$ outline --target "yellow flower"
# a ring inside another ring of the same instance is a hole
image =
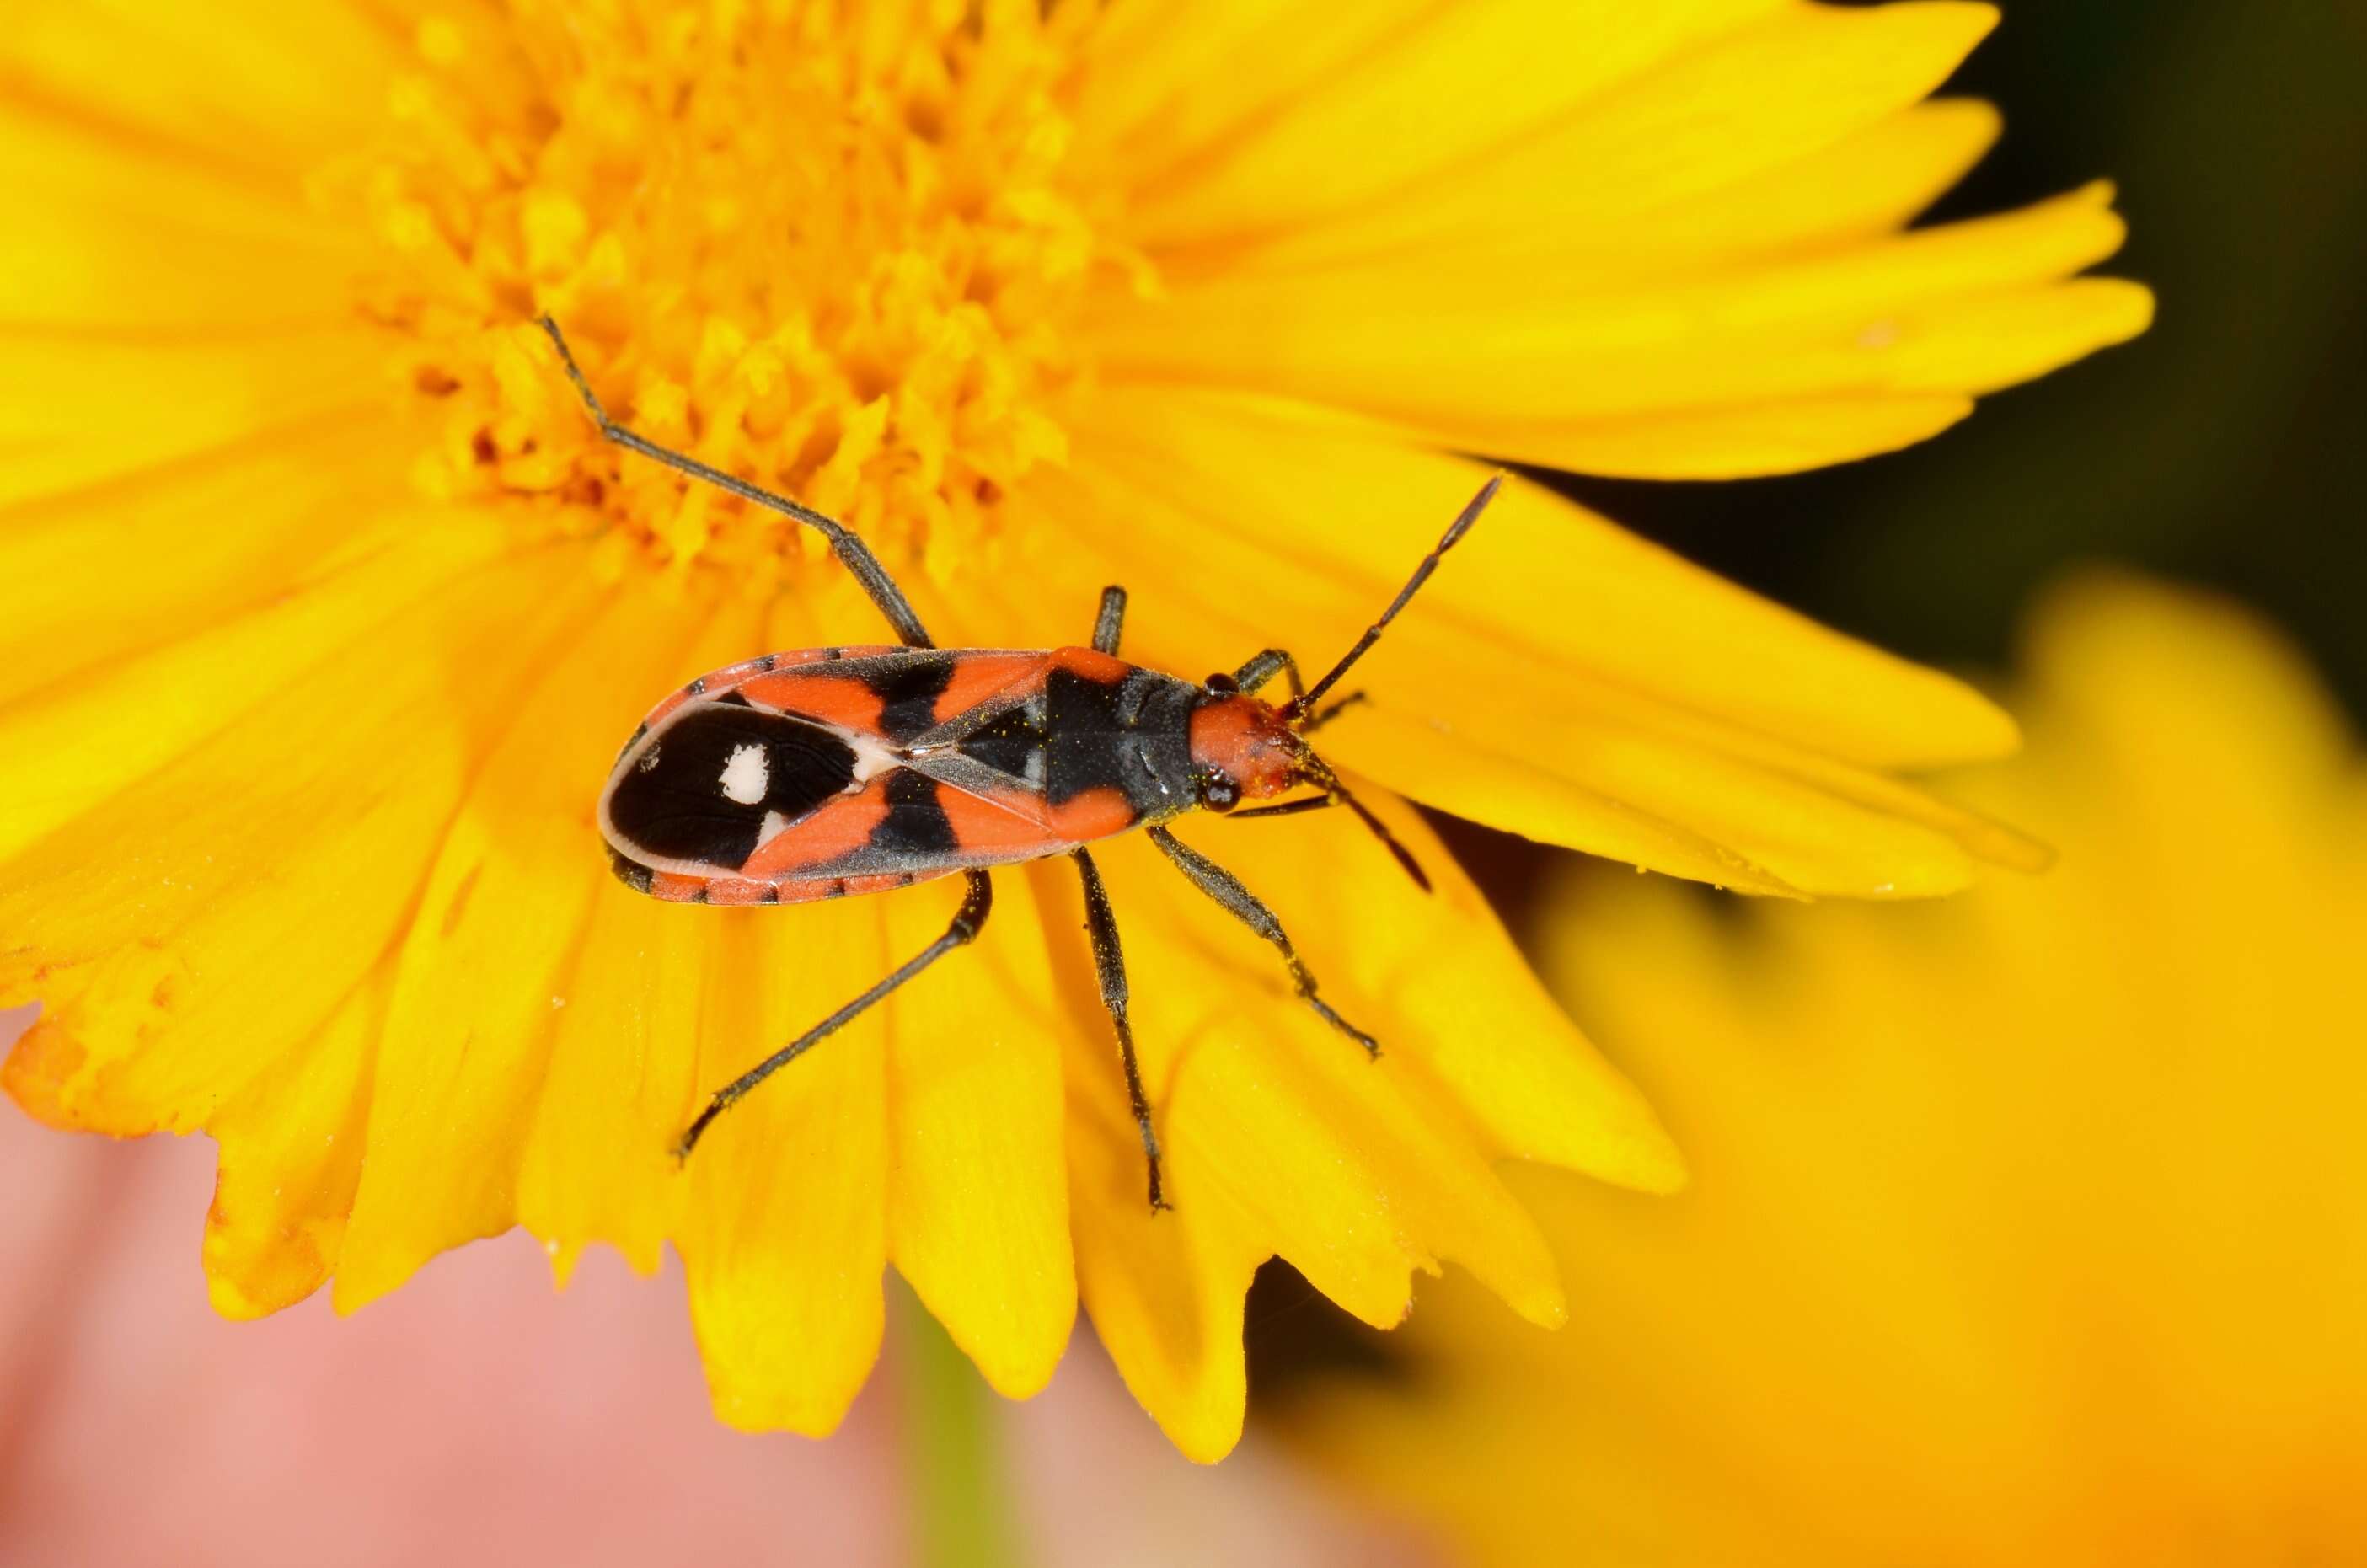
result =
[[[2367,1085],[2358,1020],[2367,1015],[2367,770],[2341,716],[2288,646],[2227,606],[2113,578],[2058,590],[2036,618],[2027,662],[2029,754],[1967,792],[2051,837],[2061,866],[1916,909],[1759,909],[1738,923],[1674,890],[1590,881],[1568,888],[1547,964],[1584,1021],[1615,1035],[1694,1160],[1694,1190],[1650,1209],[1547,1178],[1522,1183],[1584,1309],[1561,1337],[1504,1332],[1456,1280],[1423,1296],[1406,1337],[1421,1374],[1407,1398],[1345,1393],[1312,1409],[1303,1433],[1376,1495],[1437,1522],[1476,1562],[2098,1564],[2351,1562],[2367,1535],[2367,1148],[2357,1130]]]
[[[606,399],[642,432],[846,517],[897,574],[941,643],[1038,648],[1084,641],[1102,583],[1132,585],[1131,658],[1192,674],[1282,640],[1312,660],[1346,645],[1475,485],[1464,451],[1626,475],[1728,476],[1844,459],[1929,435],[1994,389],[2141,330],[2144,290],[2074,276],[2121,239],[2101,188],[1992,220],[1901,232],[1995,135],[1987,108],[1920,103],[1994,20],[1982,6],[1434,4],[578,6],[34,5],[1,43],[0,154],[6,158],[0,648],[0,999],[44,1002],[5,1080],[36,1116],[117,1135],[204,1129],[223,1150],[205,1263],[224,1312],[270,1312],[334,1278],[343,1308],[385,1294],[441,1249],[523,1223],[567,1263],[595,1239],[649,1268],[675,1245],[719,1411],[736,1424],[829,1430],[867,1374],[892,1262],[1002,1391],[1041,1387],[1082,1300],[1133,1389],[1188,1453],[1220,1455],[1241,1419],[1240,1292],[1274,1252],[1368,1322],[1399,1318],[1412,1269],[1458,1260],[1538,1323],[1564,1311],[1544,1244],[1493,1168],[1515,1155],[1659,1190],[1679,1168],[1650,1113],[1558,1015],[1417,817],[1380,804],[1442,884],[1422,897],[1351,820],[1185,829],[1272,901],[1339,1006],[1385,1042],[1376,1068],[1294,1002],[1272,956],[1131,840],[1106,854],[1177,1213],[1152,1218],[1067,865],[1003,876],[986,938],[751,1097],[678,1174],[667,1152],[702,1097],[937,934],[954,900],[933,891],[776,912],[654,908],[607,878],[589,810],[612,753],[656,694],[760,650],[880,639],[879,619],[812,536],[599,442],[529,321],[556,313]],[[1928,894],[2025,847],[1895,775],[2010,749],[2011,726],[1980,697],[1726,587],[1534,486],[1517,485],[1359,674],[1375,696],[1325,736],[1357,775],[1478,819],[1675,874],[1766,893]]]

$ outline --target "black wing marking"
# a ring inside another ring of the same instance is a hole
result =
[[[844,791],[854,782],[856,752],[830,728],[741,704],[712,702],[687,707],[614,776],[603,807],[611,835],[652,859],[735,871],[756,849],[770,817],[797,820]]]

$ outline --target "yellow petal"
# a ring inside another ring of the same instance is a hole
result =
[[[210,1299],[217,1312],[235,1319],[257,1318],[300,1302],[334,1273],[363,1166],[370,1072],[387,999],[391,965],[383,965],[354,990],[313,1036],[293,1045],[214,1114],[207,1128],[221,1148],[213,1199],[208,1213],[203,1258]]]
[[[341,323],[273,334],[270,352],[259,354],[250,343],[114,341],[67,331],[0,330],[0,441],[15,454],[0,477],[0,504],[60,494],[134,469],[198,457],[226,445],[255,441],[260,433],[283,443],[304,441],[311,427],[331,415],[368,407],[379,397],[383,350],[355,324]],[[139,389],[138,418],[126,416],[125,389]]]
[[[1535,781],[1535,759],[1551,759],[1562,775],[1582,781],[1591,800],[1615,799],[1648,822],[1681,821],[1722,852],[1706,880],[1741,891],[1866,897],[1917,897],[1946,893],[1968,883],[1978,859],[2033,871],[2047,863],[2045,851],[2008,829],[1886,777],[1771,744],[1754,748],[1745,737],[1728,738],[1714,768],[1703,767],[1700,739],[1617,724],[1543,718],[1502,699],[1467,702],[1455,720],[1444,727],[1399,713],[1380,698],[1350,712],[1322,736],[1327,752],[1423,798],[1444,790],[1472,819],[1544,838],[1519,811],[1534,796],[1498,794],[1506,779],[1517,789]],[[1520,734],[1521,747],[1504,750],[1489,739]],[[1468,783],[1478,789],[1467,810],[1459,793]],[[1675,868],[1650,858],[1633,863],[1675,874]],[[1631,836],[1626,850],[1653,848]],[[1556,792],[1546,802],[1564,804],[1568,792]]]
[[[1895,372],[1897,385],[1908,389],[1945,388],[1984,392],[2018,383],[2080,358],[2099,346],[2127,341],[2146,330],[2154,317],[2154,296],[2144,287],[2116,279],[2075,279],[2057,288],[2026,290],[1904,315],[1898,320]]]
[[[6,788],[0,820],[0,859],[83,815],[252,712],[270,709],[290,683],[370,639],[413,605],[513,548],[514,531],[491,514],[445,516],[357,550],[313,580],[288,586],[266,605],[176,639],[169,623],[126,628],[148,642],[137,657],[118,657],[93,672],[0,709],[0,753],[22,759]],[[352,657],[368,660],[371,649],[362,647]]]
[[[383,107],[389,71],[398,58],[367,6],[288,6],[266,0],[234,0],[197,9],[164,0],[27,0],[12,11],[9,42],[11,87],[35,101],[73,106],[83,118],[108,133],[204,170],[225,172],[266,186],[290,183],[315,165],[324,148],[346,146],[370,134]]]
[[[1600,222],[1575,214],[1550,226],[1516,232],[1447,227],[1423,243],[1455,258],[1513,254],[1553,259],[1567,278],[1653,276],[1728,265],[1745,256],[1795,260],[1900,230],[1955,185],[1997,141],[2004,123],[1997,109],[1976,100],[1934,100],[1911,106],[1806,154],[1675,199],[1603,211]],[[1591,183],[1586,199],[1607,204],[1637,199],[1638,192]],[[1261,255],[1262,266],[1279,259]]]
[[[2022,863],[2033,853],[2014,837],[1885,777],[1876,768],[1999,751],[2011,743],[2010,722],[1969,690],[1808,625],[1536,491],[1515,484],[1357,672],[1374,702],[1343,716],[1323,743],[1359,768],[1455,812],[1540,838],[1749,890],[1920,895],[1962,885],[1975,855]],[[1193,564],[1158,596],[1197,636],[1191,649],[1168,645],[1175,621],[1144,623],[1139,655],[1172,670],[1230,666],[1263,642],[1296,646],[1310,668],[1350,642],[1428,547],[1478,479],[1470,466],[1344,426],[1210,397],[1108,392],[1095,405],[1112,415],[1076,480],[1048,477],[1027,498],[1068,533],[1113,556],[1126,545]],[[1160,429],[1155,450],[1124,432]]]
[[[157,643],[269,604],[336,560],[362,555],[394,533],[420,531],[425,514],[394,507],[357,506],[357,498],[401,496],[402,452],[377,420],[345,419],[227,446],[162,470],[123,474],[86,490],[0,512],[0,581],[21,584],[0,624],[0,701],[9,701],[63,676],[147,654]],[[93,614],[94,594],[102,592],[109,613]],[[452,525],[464,535],[473,525],[456,519]]]
[[[878,1019],[859,1019],[787,1067],[712,1126],[689,1165],[679,1247],[685,1260],[692,1315],[718,1417],[746,1431],[785,1427],[819,1438],[834,1429],[871,1370],[883,1334],[887,1210],[884,1043]],[[700,1043],[699,1090],[709,1092],[798,1035],[909,955],[888,956],[881,901],[856,899],[778,909],[669,911],[712,921],[717,955]],[[957,882],[905,896],[950,912],[959,897]]]
[[[1830,631],[1721,580],[1535,487],[1514,482],[1372,654],[1356,681],[1385,695],[1391,682],[1365,677],[1425,663],[1397,651],[1421,637],[1464,686],[1487,685],[1462,673],[1486,657],[1509,694],[1536,694],[1548,703],[1574,685],[1591,703],[1625,694],[1872,768],[1926,767],[2004,754],[2016,743],[2011,719],[1967,686]],[[1310,667],[1346,648],[1426,553],[1487,471],[1356,423],[1252,399],[1144,389],[1111,389],[1082,412],[1091,480],[1110,493],[1087,495],[1046,480],[1045,496],[1063,527],[1122,530],[1132,557],[1190,563],[1170,587],[1259,622],[1263,640],[1301,649]],[[1239,662],[1240,656],[1213,638],[1174,666]]]
[[[1567,281],[1550,268],[1460,270],[1423,249],[1313,276],[1235,272],[1159,300],[1119,304],[1097,329],[1130,376],[1246,386],[1368,411],[1446,445],[1523,460],[1629,474],[1695,477],[1760,472],[1792,400],[1809,402],[1819,433],[1801,457],[1861,456],[1945,424],[1965,395],[2022,380],[2144,330],[2150,297],[2134,284],[2054,281],[2117,250],[2124,231],[2100,186],[2010,215],[1861,243],[1801,260]],[[1591,426],[1602,421],[1648,444],[1630,458]],[[1855,434],[1837,421],[1862,411],[1872,418]],[[1670,418],[1700,445],[1651,426]]]
[[[639,1272],[654,1273],[680,1216],[685,1190],[672,1149],[701,1104],[700,1043],[708,1031],[706,1010],[711,991],[740,980],[722,972],[709,912],[666,904],[638,895],[603,874],[572,972],[558,983],[555,1041],[518,1175],[517,1219],[549,1247],[563,1276],[585,1244],[602,1240],[617,1246]],[[679,639],[674,652],[637,637],[646,651],[598,702],[609,706],[612,748],[629,734],[641,704],[769,644],[756,609],[728,603],[717,608],[696,639]],[[597,867],[603,859],[596,833],[580,823],[572,853]],[[598,785],[597,773],[575,780],[578,809]],[[776,918],[794,922],[799,911],[781,910]]]
[[[1071,937],[1068,930],[1047,930],[1027,877],[1005,873],[995,877],[995,905],[981,940],[949,955],[886,1004],[889,1165],[888,1192],[889,1243],[896,1267],[999,1393],[1027,1397],[1048,1383],[1068,1340],[1077,1300],[1062,1146],[1063,1084],[1044,942]],[[886,901],[891,952],[899,956],[920,951],[945,931],[944,898],[921,896]]]
[[[560,988],[570,973],[594,896],[614,887],[590,816],[599,779],[644,705],[645,681],[676,662],[707,606],[683,606],[669,616],[639,595],[618,596],[595,610],[580,594],[559,656],[538,669],[501,745],[481,763],[469,796],[448,826],[400,953],[374,1078],[367,1167],[355,1203],[335,1292],[338,1309],[351,1312],[395,1288],[435,1254],[515,1223],[517,1178],[565,998]]]
[[[553,994],[557,1032],[517,1179],[517,1221],[546,1242],[564,1279],[585,1244],[609,1242],[643,1275],[656,1272],[682,1206],[673,1146],[698,1108],[697,1043],[716,963],[706,925],[618,885],[595,891],[576,964]]]
[[[1312,215],[1355,208],[1401,192],[1420,179],[1478,164],[1581,111],[1593,99],[1776,7],[1781,0],[1666,0],[1648,7],[1526,0],[1433,6],[1415,24],[1371,39],[1352,64],[1187,158],[1175,171],[1155,174],[1138,197],[1138,232],[1153,246],[1303,223]],[[1214,79],[1260,75],[1253,58],[1235,52],[1217,65]]]
[[[1082,939],[1082,903],[1072,867],[1040,863],[1025,870],[1047,921],[1048,953],[1068,1020],[1060,1033],[1068,1084],[1066,1147],[1070,1214],[1078,1286],[1095,1332],[1136,1397],[1184,1454],[1204,1464],[1220,1460],[1239,1442],[1247,1399],[1242,1333],[1244,1297],[1257,1268],[1273,1249],[1215,1186],[1205,1201],[1154,1214],[1148,1206],[1144,1155],[1125,1092],[1113,1028],[1103,1010],[1091,954]],[[1147,1087],[1154,1102],[1164,1100],[1170,1079],[1173,1018],[1138,984],[1134,1010]],[[1130,968],[1154,956],[1138,937],[1126,948]],[[1118,911],[1121,942],[1127,942],[1127,913]]]
[[[1071,1094],[1070,1103],[1070,1207],[1080,1292],[1095,1332],[1135,1397],[1186,1458],[1207,1464],[1224,1458],[1240,1440],[1248,1393],[1242,1342],[1244,1299],[1256,1269],[1270,1251],[1211,1189],[1209,1202],[1154,1216],[1147,1207],[1140,1146],[1119,1098],[1115,1116],[1103,1107],[1105,1096]],[[1115,1082],[1115,1048],[1093,1057],[1097,1080]],[[1076,1079],[1084,1062],[1072,1047],[1070,1075]],[[1071,1030],[1071,1046],[1084,1036]]]
[[[1759,404],[1647,414],[1504,433],[1499,437],[1507,450],[1552,451],[1552,463],[1573,471],[1624,478],[1675,479],[1728,479],[1795,472],[1904,448],[1938,434],[1973,412],[1972,398],[1943,393],[1918,395],[1892,394],[1786,398]]]
[[[1150,846],[1127,843],[1104,855],[1122,923],[1131,928],[1137,1028],[1173,1041],[1162,1115],[1178,1210],[1219,1201],[1268,1251],[1285,1258],[1330,1298],[1377,1327],[1394,1326],[1410,1308],[1411,1270],[1435,1272],[1441,1258],[1463,1263],[1525,1314],[1552,1321],[1562,1308],[1554,1269],[1528,1219],[1499,1182],[1451,1100],[1394,1067],[1398,1051],[1425,1054],[1433,1043],[1365,986],[1365,969],[1337,962],[1353,942],[1391,922],[1378,913],[1345,931],[1299,899],[1284,917],[1332,1005],[1385,1039],[1378,1063],[1298,1003],[1272,949],[1182,880]],[[1331,858],[1336,882],[1354,887],[1367,908],[1408,906],[1419,894],[1376,885],[1403,874],[1373,845],[1355,846],[1368,852],[1361,874]],[[1283,868],[1235,855],[1246,882],[1292,887]],[[1591,1084],[1576,1097],[1581,1118],[1599,1109]],[[1615,1099],[1625,1089],[1603,1068]],[[1492,1034],[1489,1020],[1466,1026]],[[1334,858],[1346,847],[1327,834]]]
[[[1098,851],[1125,943],[1146,1085],[1160,1112],[1172,1213],[1148,1214],[1142,1161],[1117,1068],[1112,1038],[1081,944],[1053,958],[1071,1015],[1071,1193],[1081,1282],[1099,1332],[1129,1382],[1184,1450],[1204,1459],[1230,1446],[1239,1418],[1238,1308],[1217,1285],[1184,1290],[1177,1277],[1189,1271],[1240,1282],[1266,1255],[1282,1255],[1333,1300],[1377,1325],[1393,1325],[1408,1310],[1410,1274],[1458,1261],[1531,1318],[1557,1322],[1562,1296],[1528,1219],[1490,1170],[1488,1159],[1512,1152],[1564,1162],[1617,1180],[1665,1190],[1681,1179],[1677,1157],[1639,1099],[1597,1057],[1542,994],[1475,891],[1409,810],[1377,799],[1429,868],[1438,891],[1425,896],[1347,814],[1193,831],[1194,842],[1265,888],[1331,1002],[1384,1042],[1377,1063],[1299,1003],[1273,949],[1185,883],[1150,844],[1116,840]],[[1076,911],[1077,897],[1060,876],[1046,897],[1049,909]],[[1081,922],[1055,915],[1054,933]]]
[[[1131,172],[1147,185],[1172,175],[1184,161],[1219,154],[1227,142],[1288,111],[1445,9],[1434,0],[1383,0],[1350,6],[1308,4],[1308,0],[1214,0],[1190,7],[1118,6],[1101,19],[1088,39],[1089,68],[1080,73],[1078,130],[1088,155]]]
[[[379,659],[327,661],[288,687],[286,694],[27,848],[0,874],[0,996],[46,1003],[43,1018],[9,1059],[7,1088],[45,1121],[122,1134],[196,1127],[274,1057],[273,1045],[305,1038],[342,1003],[406,919],[433,840],[494,734],[515,724],[516,690],[574,592],[575,556],[546,549],[470,575],[388,626]]]
[[[1595,1050],[1535,978],[1485,898],[1416,810],[1387,792],[1366,785],[1358,794],[1422,863],[1433,887],[1426,896],[1395,887],[1395,866],[1360,825],[1336,812],[1284,842],[1248,837],[1225,857],[1250,855],[1276,886],[1295,887],[1307,953],[1322,955],[1326,972],[1355,976],[1396,1017],[1402,1037],[1384,1043],[1430,1100],[1459,1106],[1493,1156],[1545,1162],[1639,1190],[1669,1193],[1684,1183],[1684,1163],[1648,1104]],[[1359,898],[1334,869],[1353,856],[1376,872],[1393,897]]]
[[[262,187],[216,169],[183,167],[160,179],[155,147],[112,138],[0,96],[0,182],[13,196],[0,214],[0,253],[10,256],[7,320],[14,328],[88,325],[119,333],[130,327],[200,327],[217,339],[236,329],[342,318],[350,310],[350,278],[358,260],[351,235],[304,209],[294,188]]]

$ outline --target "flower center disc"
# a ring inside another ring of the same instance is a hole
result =
[[[419,479],[438,496],[538,496],[534,516],[562,531],[600,535],[606,560],[743,570],[816,552],[806,532],[599,442],[530,321],[546,310],[560,321],[610,411],[648,436],[849,519],[885,554],[940,565],[993,528],[998,499],[1065,445],[1057,410],[1087,369],[1073,328],[1095,276],[1142,277],[1142,264],[1108,243],[1114,181],[1084,182],[1072,165],[1066,89],[1090,7],[930,3],[852,7],[791,0],[769,6],[669,8],[519,5],[504,14],[430,18],[415,29],[418,68],[397,86],[388,143],[328,177],[333,192],[358,202],[386,256],[360,286],[365,313],[400,331],[399,369],[432,429]]]

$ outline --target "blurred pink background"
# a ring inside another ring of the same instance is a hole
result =
[[[594,1565],[721,1560],[748,1563],[894,1564],[907,1557],[892,1363],[883,1365],[839,1435],[828,1442],[734,1434],[710,1419],[676,1269],[640,1281],[608,1251],[589,1254],[562,1295],[533,1239],[517,1233],[442,1258],[394,1297],[340,1321],[322,1295],[261,1324],[225,1323],[209,1309],[198,1258],[215,1150],[202,1136],[122,1143],[51,1132],[0,1104],[0,1562],[14,1567],[144,1562],[249,1567],[552,1562]],[[1417,1558],[1396,1533],[1331,1506],[1253,1436],[1226,1464],[1206,1471],[1173,1454],[1082,1329],[1052,1388],[1031,1403],[1000,1407],[1006,1462],[1029,1563],[1411,1564]],[[0,1013],[0,1049],[29,1020]]]

